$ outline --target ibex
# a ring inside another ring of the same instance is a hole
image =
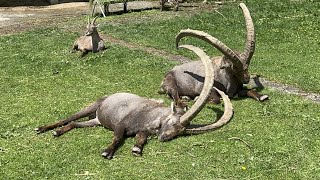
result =
[[[214,57],[211,59],[214,67],[214,86],[227,94],[231,98],[237,95],[242,96],[248,96],[262,102],[268,98],[268,96],[257,93],[254,89],[245,89],[243,85],[249,83],[250,77],[248,70],[249,65],[255,49],[255,33],[253,23],[248,9],[245,4],[241,3],[239,3],[245,18],[247,35],[245,49],[243,53],[239,53],[235,52],[220,41],[214,37],[204,32],[190,29],[180,31],[180,32],[176,37],[176,46],[178,47],[180,41],[183,37],[190,36],[206,41],[223,53],[225,55],[221,57]],[[204,67],[200,61],[194,61],[176,66],[166,74],[164,79],[161,84],[159,93],[164,93],[168,95],[178,103],[182,103],[181,97],[185,96],[191,99],[196,98],[200,93],[203,85],[204,75],[203,71]],[[213,90],[208,101],[215,103],[221,102],[219,96],[215,90]]]
[[[182,107],[172,103],[171,107],[165,107],[163,103],[150,99],[127,93],[118,93],[108,96],[104,96],[92,104],[80,111],[67,118],[50,125],[47,125],[36,128],[37,133],[41,133],[65,125],[65,126],[53,132],[53,136],[59,136],[74,128],[78,128],[101,125],[106,128],[114,131],[114,137],[112,143],[102,152],[102,156],[108,159],[112,158],[116,150],[124,139],[124,137],[136,135],[136,142],[132,149],[133,155],[140,155],[149,135],[157,134],[160,141],[167,141],[179,135],[186,134],[198,134],[221,127],[229,121],[233,114],[233,108],[229,98],[221,91],[216,89],[223,99],[225,111],[223,115],[217,122],[201,127],[187,127],[193,118],[199,113],[206,103],[208,97],[213,86],[213,67],[209,58],[202,50],[194,46],[188,45],[184,45],[179,47],[190,49],[196,53],[204,64],[206,77],[202,91],[198,99],[194,104],[186,113]],[[84,117],[89,117],[90,120],[83,122],[71,122]]]
[[[99,36],[99,34],[97,30],[98,25],[95,25],[95,22],[98,17],[96,17],[92,20],[91,24],[89,18],[88,19],[87,30],[85,34],[77,39],[74,43],[72,50],[75,51],[79,50],[80,51],[82,52],[81,57],[85,56],[89,51],[96,52],[102,51],[105,50],[105,47],[103,39]]]

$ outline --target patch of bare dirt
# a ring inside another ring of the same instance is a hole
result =
[[[262,85],[266,87],[270,87],[271,88],[285,93],[297,95],[309,100],[313,101],[317,103],[320,103],[320,94],[314,93],[312,93],[306,92],[298,88],[288,85],[275,82],[271,81],[266,80],[268,79],[263,78],[259,78],[259,80]]]
[[[49,26],[54,24],[66,22],[68,19],[80,16],[81,15],[88,14],[90,10],[88,3],[80,2],[76,3],[67,3],[48,6],[41,6],[37,7],[31,6],[6,7],[0,7],[0,35],[8,34],[12,34],[29,30],[35,28],[45,26]]]

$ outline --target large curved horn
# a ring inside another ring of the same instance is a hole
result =
[[[239,6],[242,10],[244,15],[246,27],[246,32],[247,34],[245,48],[244,52],[242,55],[242,59],[248,66],[250,63],[250,61],[254,53],[255,49],[255,31],[252,19],[250,13],[248,9],[244,3],[240,3]]]
[[[199,113],[206,103],[212,89],[214,81],[214,71],[212,63],[209,57],[210,56],[207,56],[205,52],[199,48],[191,45],[180,45],[179,48],[185,48],[191,50],[197,54],[200,58],[205,68],[205,79],[204,84],[202,90],[198,99],[193,105],[180,119],[180,123],[184,126],[186,127],[195,116]]]
[[[94,18],[91,23],[93,26],[96,20],[97,20],[98,16],[94,17]]]
[[[202,31],[187,29],[185,30],[181,30],[177,36],[176,37],[176,48],[177,46],[178,48],[179,42],[183,37],[190,36],[195,37],[199,39],[203,40],[207,42],[216,48],[223,53],[226,57],[232,61],[234,65],[241,69],[243,66],[240,60],[240,57],[231,49],[223,43],[214,37]]]
[[[213,87],[221,96],[223,100],[224,104],[224,113],[222,117],[216,122],[215,123],[200,127],[194,128],[188,128],[185,130],[185,134],[198,134],[203,133],[220,128],[226,124],[230,121],[233,115],[233,107],[229,98],[223,91],[221,91],[215,87]]]

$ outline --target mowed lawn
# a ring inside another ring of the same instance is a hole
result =
[[[71,44],[80,33],[67,31],[61,27],[50,26],[13,35],[0,36],[0,104],[0,179],[320,179],[320,110],[320,105],[297,96],[289,95],[267,88],[261,92],[270,96],[270,100],[262,103],[249,99],[232,99],[235,113],[230,123],[219,130],[199,135],[179,137],[169,142],[159,142],[156,137],[149,138],[142,157],[131,156],[131,148],[135,142],[134,138],[128,138],[111,161],[101,158],[100,153],[112,140],[112,132],[100,127],[74,130],[58,138],[54,138],[50,132],[38,135],[33,131],[37,126],[54,122],[71,114],[91,103],[101,96],[118,92],[129,92],[148,97],[164,99],[168,107],[171,102],[168,98],[157,93],[158,88],[165,73],[178,63],[165,58],[149,54],[141,50],[134,50],[107,42],[108,49],[104,53],[90,54],[80,60],[79,53],[70,53]],[[254,0],[246,2],[254,20],[257,34],[257,48],[250,67],[251,72],[277,82],[286,83],[310,92],[320,93],[319,16],[320,3],[309,1],[263,1]],[[102,32],[131,43],[164,50],[173,54],[180,54],[194,58],[195,56],[185,50],[175,50],[174,37],[181,29],[188,28],[203,30],[216,37],[232,48],[242,50],[244,45],[245,31],[243,16],[237,2],[225,4],[218,11],[196,13],[183,16],[187,12],[160,12],[156,10],[137,12],[114,16],[99,20]],[[193,123],[209,123],[216,119],[223,109],[223,104],[206,106],[196,118]],[[220,54],[202,42],[189,38],[183,42],[203,47],[211,56]],[[73,23],[86,23],[86,17],[74,19]],[[129,18],[128,22],[122,21]]]

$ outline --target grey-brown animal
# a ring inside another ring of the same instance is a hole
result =
[[[82,110],[67,118],[50,125],[47,125],[36,128],[37,133],[42,133],[60,126],[65,126],[54,131],[54,136],[59,136],[74,128],[78,128],[101,125],[106,128],[114,131],[114,135],[112,143],[102,152],[102,156],[108,159],[112,158],[116,150],[123,141],[126,136],[136,136],[136,142],[132,149],[133,155],[141,155],[144,146],[147,141],[147,137],[154,134],[158,135],[160,141],[167,141],[179,135],[186,134],[196,134],[206,132],[221,127],[229,121],[233,114],[233,108],[229,98],[221,91],[216,89],[223,99],[225,111],[222,117],[216,122],[205,126],[194,128],[188,127],[189,123],[200,111],[206,103],[213,85],[213,67],[209,58],[201,49],[190,45],[180,46],[191,50],[198,54],[204,64],[206,77],[204,81],[203,89],[198,99],[194,104],[186,113],[182,107],[172,104],[171,108],[166,106],[162,103],[153,99],[149,99],[128,93],[118,93],[108,96],[103,97]],[[73,122],[84,117],[89,117],[89,120],[84,122]]]
[[[259,101],[263,101],[269,98],[267,95],[263,95],[252,89],[246,89],[243,85],[249,83],[250,75],[248,71],[249,65],[255,49],[255,32],[251,16],[245,4],[241,3],[239,4],[243,12],[245,19],[247,35],[245,48],[244,52],[240,53],[234,51],[228,47],[223,43],[214,37],[204,32],[190,29],[180,31],[180,32],[176,37],[176,46],[178,46],[180,41],[183,37],[195,37],[209,43],[223,53],[223,56],[211,58],[214,69],[214,86],[226,93],[231,98],[237,95],[242,96],[248,96]],[[201,92],[204,80],[204,67],[201,61],[193,61],[191,62],[176,66],[166,74],[160,88],[159,93],[164,93],[168,95],[178,103],[183,103],[181,99],[182,95],[192,99],[196,98]],[[220,103],[220,98],[215,90],[213,90],[209,99],[212,103]]]
[[[72,51],[81,51],[81,57],[85,56],[88,52],[92,52],[94,53],[105,50],[106,49],[104,43],[103,39],[100,37],[97,29],[99,25],[95,25],[96,20],[98,17],[97,15],[90,23],[90,19],[88,18],[87,30],[86,31],[85,35],[84,35],[80,37],[75,41],[73,46]]]

